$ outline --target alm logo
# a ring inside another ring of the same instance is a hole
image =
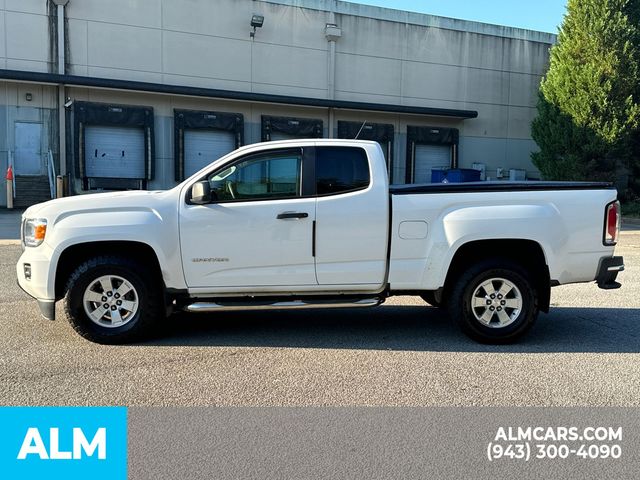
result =
[[[0,479],[5,480],[41,479],[94,480],[127,480],[127,407],[0,407],[0,423],[2,430],[0,437]]]
[[[83,457],[83,451],[87,457],[91,457],[97,452],[97,458],[100,460],[106,460],[106,427],[99,427],[90,442],[87,438],[81,428],[75,427],[72,430],[72,451],[60,450],[60,445],[59,428],[49,428],[49,448],[46,447],[39,430],[37,427],[29,427],[23,440],[22,445],[17,456],[17,460],[23,460],[27,459],[29,455],[37,455],[42,460],[81,460]]]

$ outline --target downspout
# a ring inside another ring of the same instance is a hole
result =
[[[336,40],[329,40],[329,51],[328,74],[328,97],[331,101],[335,99],[335,64],[336,44]]]
[[[66,98],[65,91],[66,89],[64,84],[58,84],[58,115],[59,137],[59,160],[60,174],[63,178],[67,173],[66,150],[66,113],[65,108]],[[57,67],[58,74],[63,75],[66,73],[66,64],[65,53],[66,49],[65,28],[65,7],[70,0],[52,0],[57,7],[57,63]],[[60,191],[56,196],[62,196]]]
[[[57,35],[58,43],[57,41],[58,59],[58,74],[65,75],[65,15],[64,10],[69,0],[53,0],[53,2],[57,7]]]
[[[329,41],[329,55],[328,74],[329,78],[328,83],[328,96],[331,101],[335,99],[335,46],[336,41]],[[334,138],[334,130],[335,118],[334,108],[329,108],[329,113],[328,138]]]
[[[325,37],[329,43],[328,56],[328,72],[327,95],[329,100],[335,100],[335,80],[336,50],[336,41],[341,37],[342,33],[340,29],[335,22],[334,6],[332,5],[331,10],[329,13],[329,20],[325,27]],[[334,133],[334,127],[335,121],[333,108],[329,108],[329,114],[328,137],[333,139]]]

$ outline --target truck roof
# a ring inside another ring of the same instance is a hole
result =
[[[338,146],[345,145],[345,146],[349,145],[353,146],[354,144],[367,145],[378,144],[374,141],[354,139],[338,139],[316,138],[298,138],[300,139],[279,140],[266,142],[262,142],[245,145],[239,148],[239,150],[264,146],[272,147],[281,145],[284,146],[296,145],[313,144],[334,145]]]

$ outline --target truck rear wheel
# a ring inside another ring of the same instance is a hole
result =
[[[109,344],[128,343],[139,339],[147,334],[155,320],[162,315],[161,289],[146,271],[144,267],[126,258],[110,256],[92,258],[79,265],[71,275],[66,286],[66,294],[64,298],[64,308],[65,314],[72,327],[83,337],[96,343]]]
[[[479,263],[473,266],[460,276],[453,289],[449,304],[449,312],[468,336],[482,343],[504,344],[514,342],[523,336],[533,325],[538,315],[537,293],[525,271],[512,261],[495,259]]]

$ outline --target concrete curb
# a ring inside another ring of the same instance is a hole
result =
[[[0,246],[15,245],[20,245],[20,240],[18,239],[0,239]]]
[[[622,224],[625,225],[636,225],[640,226],[640,218],[623,217],[622,220]]]

